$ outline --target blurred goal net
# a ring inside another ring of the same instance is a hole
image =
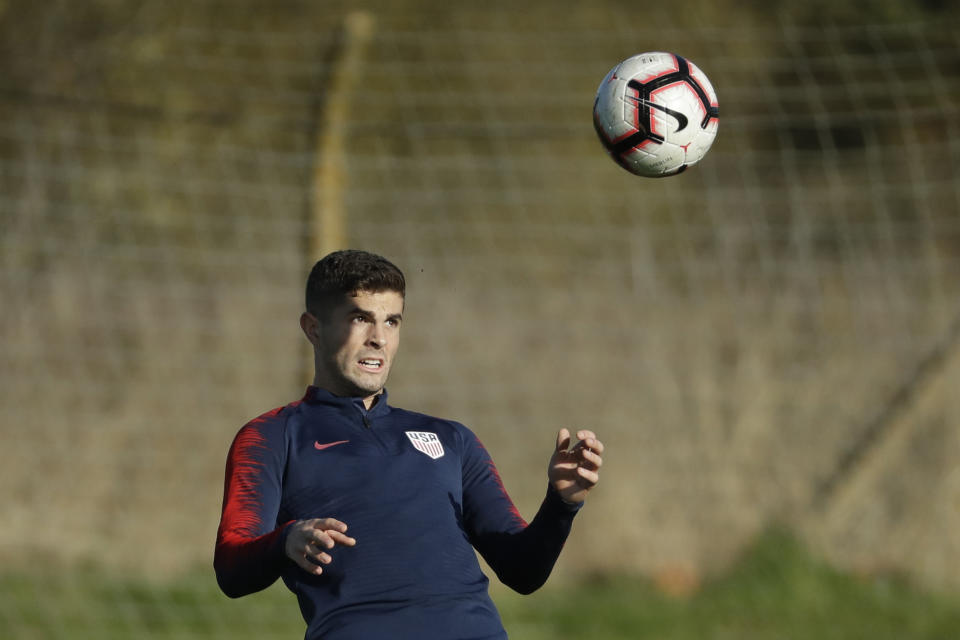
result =
[[[593,427],[609,445],[604,485],[578,524],[559,572],[625,569],[645,574],[676,566],[716,571],[769,522],[788,520],[842,565],[906,568],[935,585],[955,584],[958,565],[960,417],[957,331],[960,303],[960,28],[948,10],[892,6],[863,22],[819,5],[773,15],[705,3],[683,16],[605,1],[559,13],[541,2],[523,12],[405,1],[360,14],[305,2],[147,2],[0,3],[0,391],[6,495],[0,507],[0,552],[10,595],[37,560],[140,578],[175,578],[210,565],[227,445],[240,425],[259,413],[298,398],[307,382],[306,348],[297,324],[306,272],[325,249],[348,246],[382,252],[407,271],[409,286],[403,352],[389,386],[393,404],[464,421],[488,444],[521,511],[532,516],[543,490],[543,469],[558,426]],[[721,101],[719,138],[703,162],[675,179],[645,180],[628,175],[604,155],[589,122],[594,90],[615,62],[644,50],[672,50],[696,62],[710,77]],[[16,637],[78,637],[65,629],[97,629],[100,614],[50,606],[41,620],[25,606],[4,604],[0,615]],[[121,609],[137,598],[132,587],[113,596]],[[172,595],[165,615],[183,613]]]

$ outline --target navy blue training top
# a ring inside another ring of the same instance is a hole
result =
[[[345,640],[388,638],[392,640],[488,640],[508,637],[487,591],[488,583],[473,552],[475,547],[503,583],[522,593],[532,592],[546,581],[566,539],[579,505],[568,505],[550,488],[535,518],[527,525],[506,492],[491,458],[475,435],[462,424],[388,406],[385,392],[368,412],[359,398],[342,398],[311,386],[303,399],[254,419],[239,431],[228,454],[223,507],[214,560],[218,584],[228,596],[237,597],[264,589],[280,577],[296,595],[307,626],[306,639]],[[333,560],[318,577],[307,573],[284,555],[286,527],[295,520],[327,517],[345,522],[357,546],[329,549]]]

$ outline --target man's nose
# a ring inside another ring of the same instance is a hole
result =
[[[382,348],[386,345],[386,334],[383,326],[373,322],[370,329],[367,342],[371,347]]]

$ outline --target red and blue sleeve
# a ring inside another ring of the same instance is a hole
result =
[[[468,432],[465,437],[463,461],[463,521],[471,542],[502,582],[514,590],[525,594],[533,592],[546,582],[571,530],[573,519],[580,506],[566,504],[553,489],[548,487],[547,494],[533,520],[529,524],[523,519],[507,493],[490,455],[475,436]]]
[[[214,557],[214,565],[219,586],[229,597],[238,597],[266,588],[276,581],[287,562],[284,551],[286,526],[277,523],[282,491],[281,483],[286,453],[282,408],[263,415],[244,426],[234,439],[227,458],[223,504]]]

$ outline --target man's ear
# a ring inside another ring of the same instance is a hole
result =
[[[300,325],[304,334],[311,343],[316,347],[319,340],[320,332],[320,324],[318,319],[310,313],[305,311],[300,315]]]

